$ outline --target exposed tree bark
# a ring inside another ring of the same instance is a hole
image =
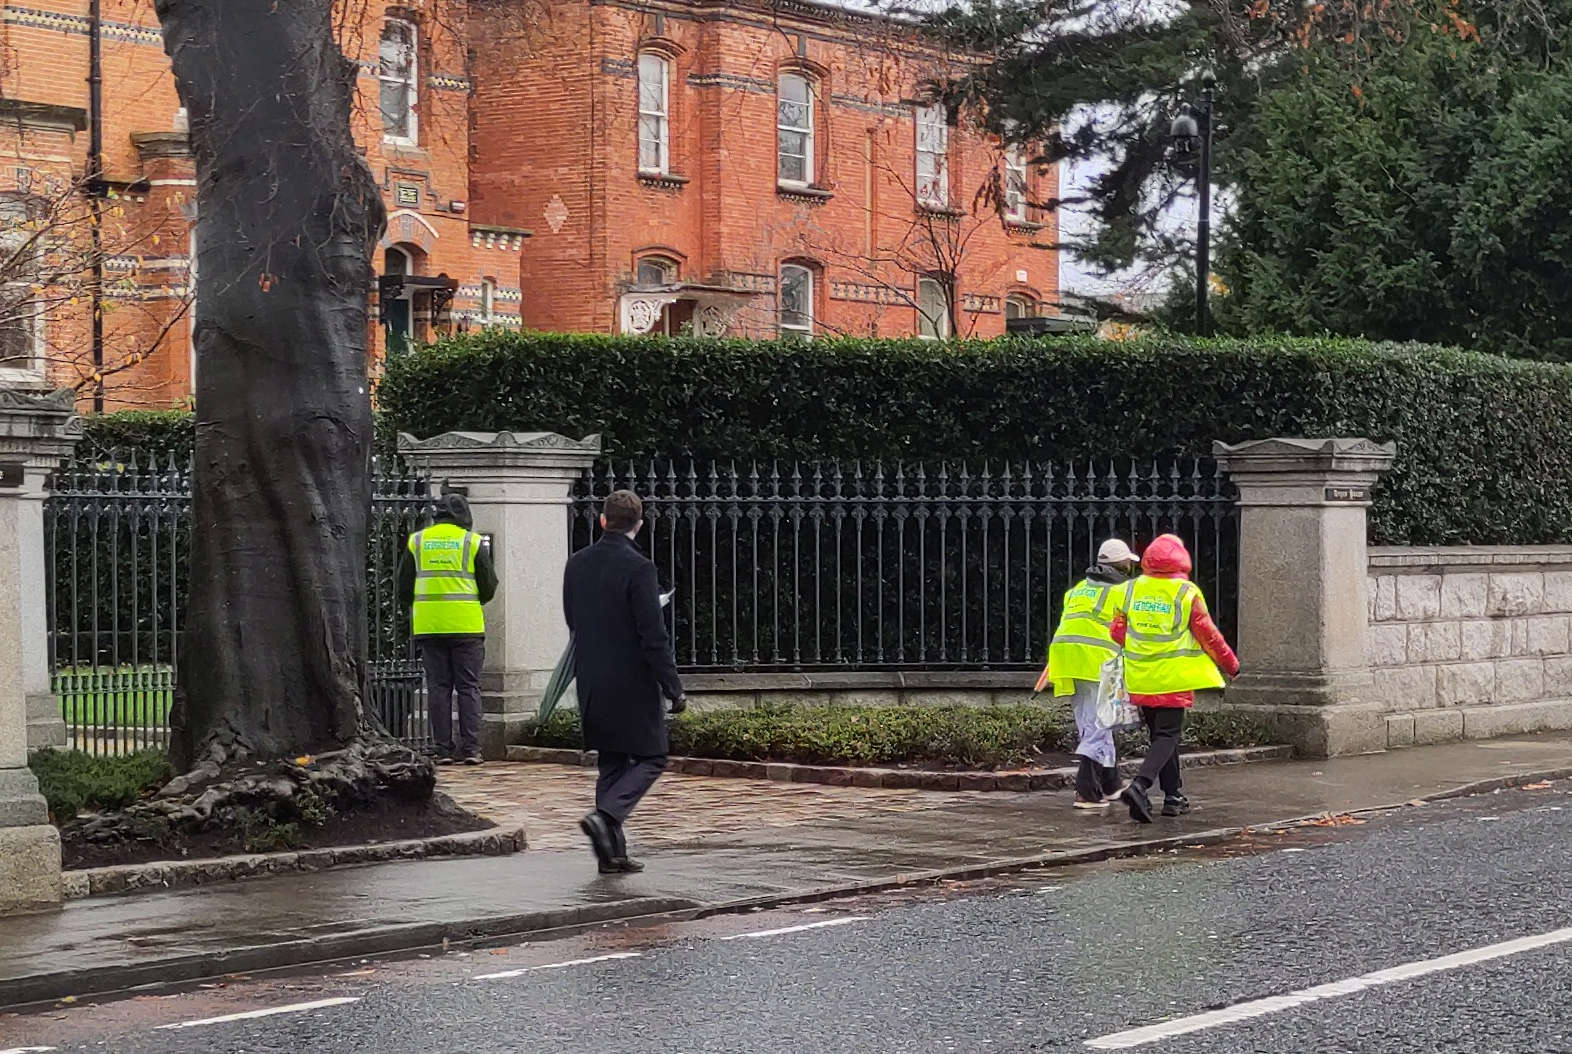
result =
[[[285,757],[331,749],[359,736],[366,669],[365,559],[370,503],[371,419],[366,362],[371,253],[386,221],[380,195],[351,135],[350,114],[358,69],[335,44],[331,0],[155,0],[189,127],[198,180],[194,520],[191,584],[171,752],[178,769],[235,756]]]

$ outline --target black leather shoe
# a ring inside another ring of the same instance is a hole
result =
[[[623,873],[628,874],[641,872],[646,869],[644,864],[625,856],[619,856],[600,865],[600,873],[605,874]]]
[[[1150,824],[1154,822],[1151,804],[1146,792],[1138,786],[1132,783],[1121,792],[1120,798],[1128,807],[1131,818],[1136,821],[1143,824]]]
[[[1166,796],[1161,812],[1164,817],[1176,817],[1188,813],[1191,809],[1191,804],[1188,798],[1182,794],[1178,795]]]
[[[598,810],[586,815],[580,822],[580,828],[590,840],[602,873],[608,873],[616,856],[614,838],[607,820]]]

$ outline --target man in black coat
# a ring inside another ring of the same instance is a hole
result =
[[[668,746],[664,700],[671,699],[673,714],[687,707],[662,609],[656,566],[640,552],[633,541],[643,526],[642,500],[628,490],[610,494],[603,505],[601,540],[569,558],[564,577],[564,613],[576,643],[574,675],[586,749],[598,751],[599,776],[596,791],[596,809],[581,820],[581,828],[591,840],[602,873],[630,873],[644,869],[628,857],[623,823],[666,767]]]

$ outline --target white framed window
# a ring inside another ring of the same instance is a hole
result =
[[[1006,218],[1024,223],[1028,218],[1028,171],[1024,147],[1018,146],[1009,147],[1004,156],[1004,199]]]
[[[669,118],[670,64],[663,56],[647,52],[640,54],[638,65],[639,121],[638,164],[640,171],[663,175],[668,173],[670,165]]]
[[[945,208],[949,207],[948,131],[947,110],[942,104],[917,108],[916,117],[916,196],[919,204],[934,208]]]
[[[950,318],[948,301],[940,280],[924,276],[917,281],[917,303],[919,336],[924,339],[937,340],[949,339],[950,334]]]
[[[44,310],[36,292],[38,254],[28,246],[36,233],[29,229],[28,220],[37,218],[24,198],[0,198],[0,263],[10,262],[6,272],[0,274],[0,381],[27,382],[42,380],[44,372]]]
[[[496,321],[495,303],[496,299],[496,284],[493,279],[485,278],[481,284],[481,299],[480,320],[483,324],[490,324]]]
[[[811,81],[803,75],[787,73],[780,76],[778,84],[778,181],[788,185],[807,186],[811,181],[814,170],[814,112]]]
[[[1005,316],[1006,320],[1035,317],[1037,312],[1036,305],[1031,297],[1020,294],[1015,294],[1007,297],[1005,303]]]
[[[665,257],[657,256],[650,256],[639,259],[636,269],[636,283],[642,287],[657,287],[675,284],[678,278],[679,268],[676,262]]]
[[[798,264],[785,264],[780,268],[779,291],[779,329],[781,338],[812,339],[814,322],[813,305],[814,281],[812,269]]]
[[[416,24],[403,19],[389,17],[384,20],[380,44],[378,74],[380,85],[380,106],[384,138],[390,142],[415,143],[418,137],[417,110],[419,100],[417,51],[418,37]]]

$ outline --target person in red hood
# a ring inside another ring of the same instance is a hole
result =
[[[1119,794],[1136,821],[1152,823],[1152,807],[1147,794],[1155,781],[1164,793],[1163,816],[1177,816],[1189,811],[1191,805],[1182,790],[1177,753],[1186,710],[1193,705],[1195,691],[1222,687],[1239,672],[1239,660],[1210,617],[1201,590],[1189,579],[1193,562],[1182,540],[1175,535],[1162,535],[1147,547],[1142,558],[1142,575],[1127,585],[1122,612],[1115,620],[1111,635],[1124,649],[1125,685],[1132,703],[1140,708],[1152,743],[1137,776]]]

